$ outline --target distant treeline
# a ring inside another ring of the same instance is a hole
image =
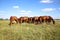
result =
[[[60,20],[60,19],[53,19],[56,20]]]
[[[6,19],[0,18],[0,19],[1,20],[9,20],[7,17]]]

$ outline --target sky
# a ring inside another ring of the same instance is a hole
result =
[[[36,16],[50,16],[54,18],[55,19],[60,19],[60,0],[0,0],[0,18],[5,18],[3,19],[8,18],[9,20],[10,16],[17,16],[18,18],[22,16],[26,16],[30,17],[33,16],[31,17]]]

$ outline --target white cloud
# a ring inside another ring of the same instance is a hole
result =
[[[30,13],[33,11],[26,11]]]
[[[45,8],[41,10],[47,12],[57,10],[54,8]]]
[[[29,11],[24,10],[20,11],[20,14],[29,14],[33,11]]]
[[[13,8],[19,8],[19,6],[13,6]]]
[[[19,12],[24,13],[27,11],[23,10]]]
[[[39,2],[44,3],[53,3],[53,1],[51,0],[42,0]]]

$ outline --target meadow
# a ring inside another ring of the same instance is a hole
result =
[[[49,24],[44,23],[42,24],[36,24],[38,25],[25,23],[19,24],[14,24],[11,26],[7,25],[9,24],[9,20],[0,20],[0,40],[60,40],[60,20],[55,20],[56,24],[51,24],[53,23]]]

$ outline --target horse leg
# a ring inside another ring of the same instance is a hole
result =
[[[38,24],[38,20],[37,21],[36,19],[35,24]]]
[[[46,24],[50,23],[49,22],[49,20],[47,19],[45,19]]]
[[[42,21],[41,17],[39,21],[40,23],[41,25],[43,20]]]
[[[20,20],[20,24],[23,23],[23,20]]]

